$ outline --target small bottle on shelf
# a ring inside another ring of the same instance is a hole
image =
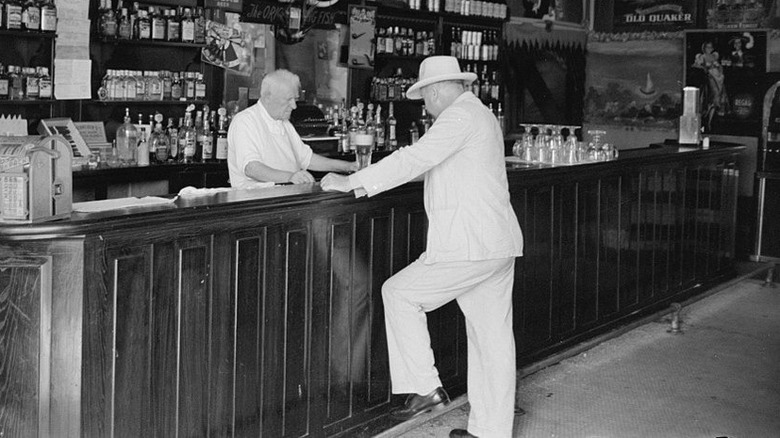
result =
[[[414,121],[412,121],[409,129],[410,145],[414,144],[418,141],[419,137],[419,131],[417,125]]]
[[[393,150],[397,149],[398,145],[397,137],[396,132],[397,121],[394,115],[394,108],[392,100],[389,104],[389,111],[387,119],[387,146],[388,150]]]
[[[2,10],[3,18],[5,29],[12,30],[22,30],[22,15],[23,7],[20,0],[5,0]]]
[[[216,161],[223,162],[227,161],[228,155],[228,146],[227,131],[228,127],[227,122],[227,110],[222,106],[218,111],[218,125],[216,145]]]
[[[204,115],[200,126],[197,133],[198,150],[200,151],[200,162],[210,162],[213,158],[213,143],[212,134],[208,117]]]
[[[0,62],[0,100],[6,100],[10,99],[10,77],[6,74],[2,64]]]
[[[193,43],[195,40],[195,24],[191,12],[190,8],[185,8],[181,20],[181,41],[186,42]]]
[[[166,37],[167,41],[181,41],[181,26],[179,18],[178,18],[174,9],[170,9],[165,13],[167,13],[167,17],[166,29],[167,27]]]
[[[154,152],[155,161],[162,164],[168,160],[170,149],[169,138],[163,130],[162,125],[163,117],[161,113],[156,113],[154,117],[155,122],[155,127],[151,137],[150,150]],[[168,120],[172,122],[172,118]]]
[[[117,34],[119,39],[128,40],[133,37],[133,32],[131,19],[129,14],[128,9],[123,7],[120,11],[119,21]]]
[[[194,109],[194,105],[190,104],[186,109],[183,123],[180,127],[179,132],[179,152],[181,155],[181,161],[185,163],[192,163],[195,161],[196,143],[196,133],[192,123],[191,113]]]
[[[36,32],[40,32],[41,28],[41,11],[40,6],[37,0],[26,0],[23,6],[22,19],[22,27],[26,30]]]
[[[381,117],[381,105],[377,105],[375,125],[376,129],[375,142],[375,148],[378,150],[383,150],[386,144],[385,133],[385,129],[384,122]]]
[[[155,7],[151,6],[149,8],[149,14],[151,21],[151,39],[160,41],[165,40],[166,36],[166,20],[164,16],[161,11],[159,12]]]
[[[56,32],[57,26],[57,9],[55,5],[53,0],[43,0],[41,7],[41,31],[46,32]]]

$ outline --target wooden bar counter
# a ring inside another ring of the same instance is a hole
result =
[[[3,364],[0,374],[0,436],[265,436],[367,436],[393,425],[386,412],[400,399],[390,394],[381,292],[381,283],[424,251],[426,218],[422,203],[422,183],[411,183],[373,198],[355,199],[351,194],[325,193],[315,184],[230,192],[177,200],[169,205],[90,214],[75,214],[68,220],[31,225],[0,225],[0,336]],[[736,159],[741,147],[723,145],[704,151],[665,147],[627,152],[615,161],[565,167],[508,166],[512,201],[526,239],[525,256],[518,259],[514,295],[519,367],[699,293],[733,274],[737,183]],[[459,310],[454,303],[428,315],[432,339],[444,385],[453,397],[465,392],[465,332]]]

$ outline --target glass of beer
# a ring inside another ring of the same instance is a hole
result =
[[[371,164],[372,151],[374,142],[374,136],[371,134],[357,134],[355,137],[355,145],[356,159],[360,170],[367,167]]]

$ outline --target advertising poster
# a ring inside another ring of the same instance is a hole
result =
[[[696,0],[614,0],[613,29],[616,32],[668,31],[696,27]]]
[[[201,58],[204,62],[227,69],[244,76],[249,76],[252,71],[254,60],[254,46],[251,33],[244,32],[238,22],[230,26],[209,20],[207,21],[206,44],[201,53]]]
[[[761,86],[767,67],[767,32],[754,30],[707,30],[703,31],[686,31],[685,36],[684,79],[685,85],[700,88],[700,120],[705,133],[740,135],[757,135],[760,128],[763,93]]]
[[[349,8],[350,26],[349,51],[349,59],[348,64],[350,68],[354,68],[373,69],[374,61],[375,32],[376,20],[376,7],[360,6],[351,5]]]

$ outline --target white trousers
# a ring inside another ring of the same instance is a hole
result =
[[[515,347],[512,325],[512,288],[514,276],[514,258],[492,260],[423,264],[423,256],[387,280],[382,289],[385,311],[392,390],[395,394],[410,393],[427,394],[441,385],[430,343],[426,313],[456,299],[465,317],[468,345],[467,391],[471,407],[468,428],[470,433],[481,438],[511,437],[514,415],[515,382],[516,378]]]

